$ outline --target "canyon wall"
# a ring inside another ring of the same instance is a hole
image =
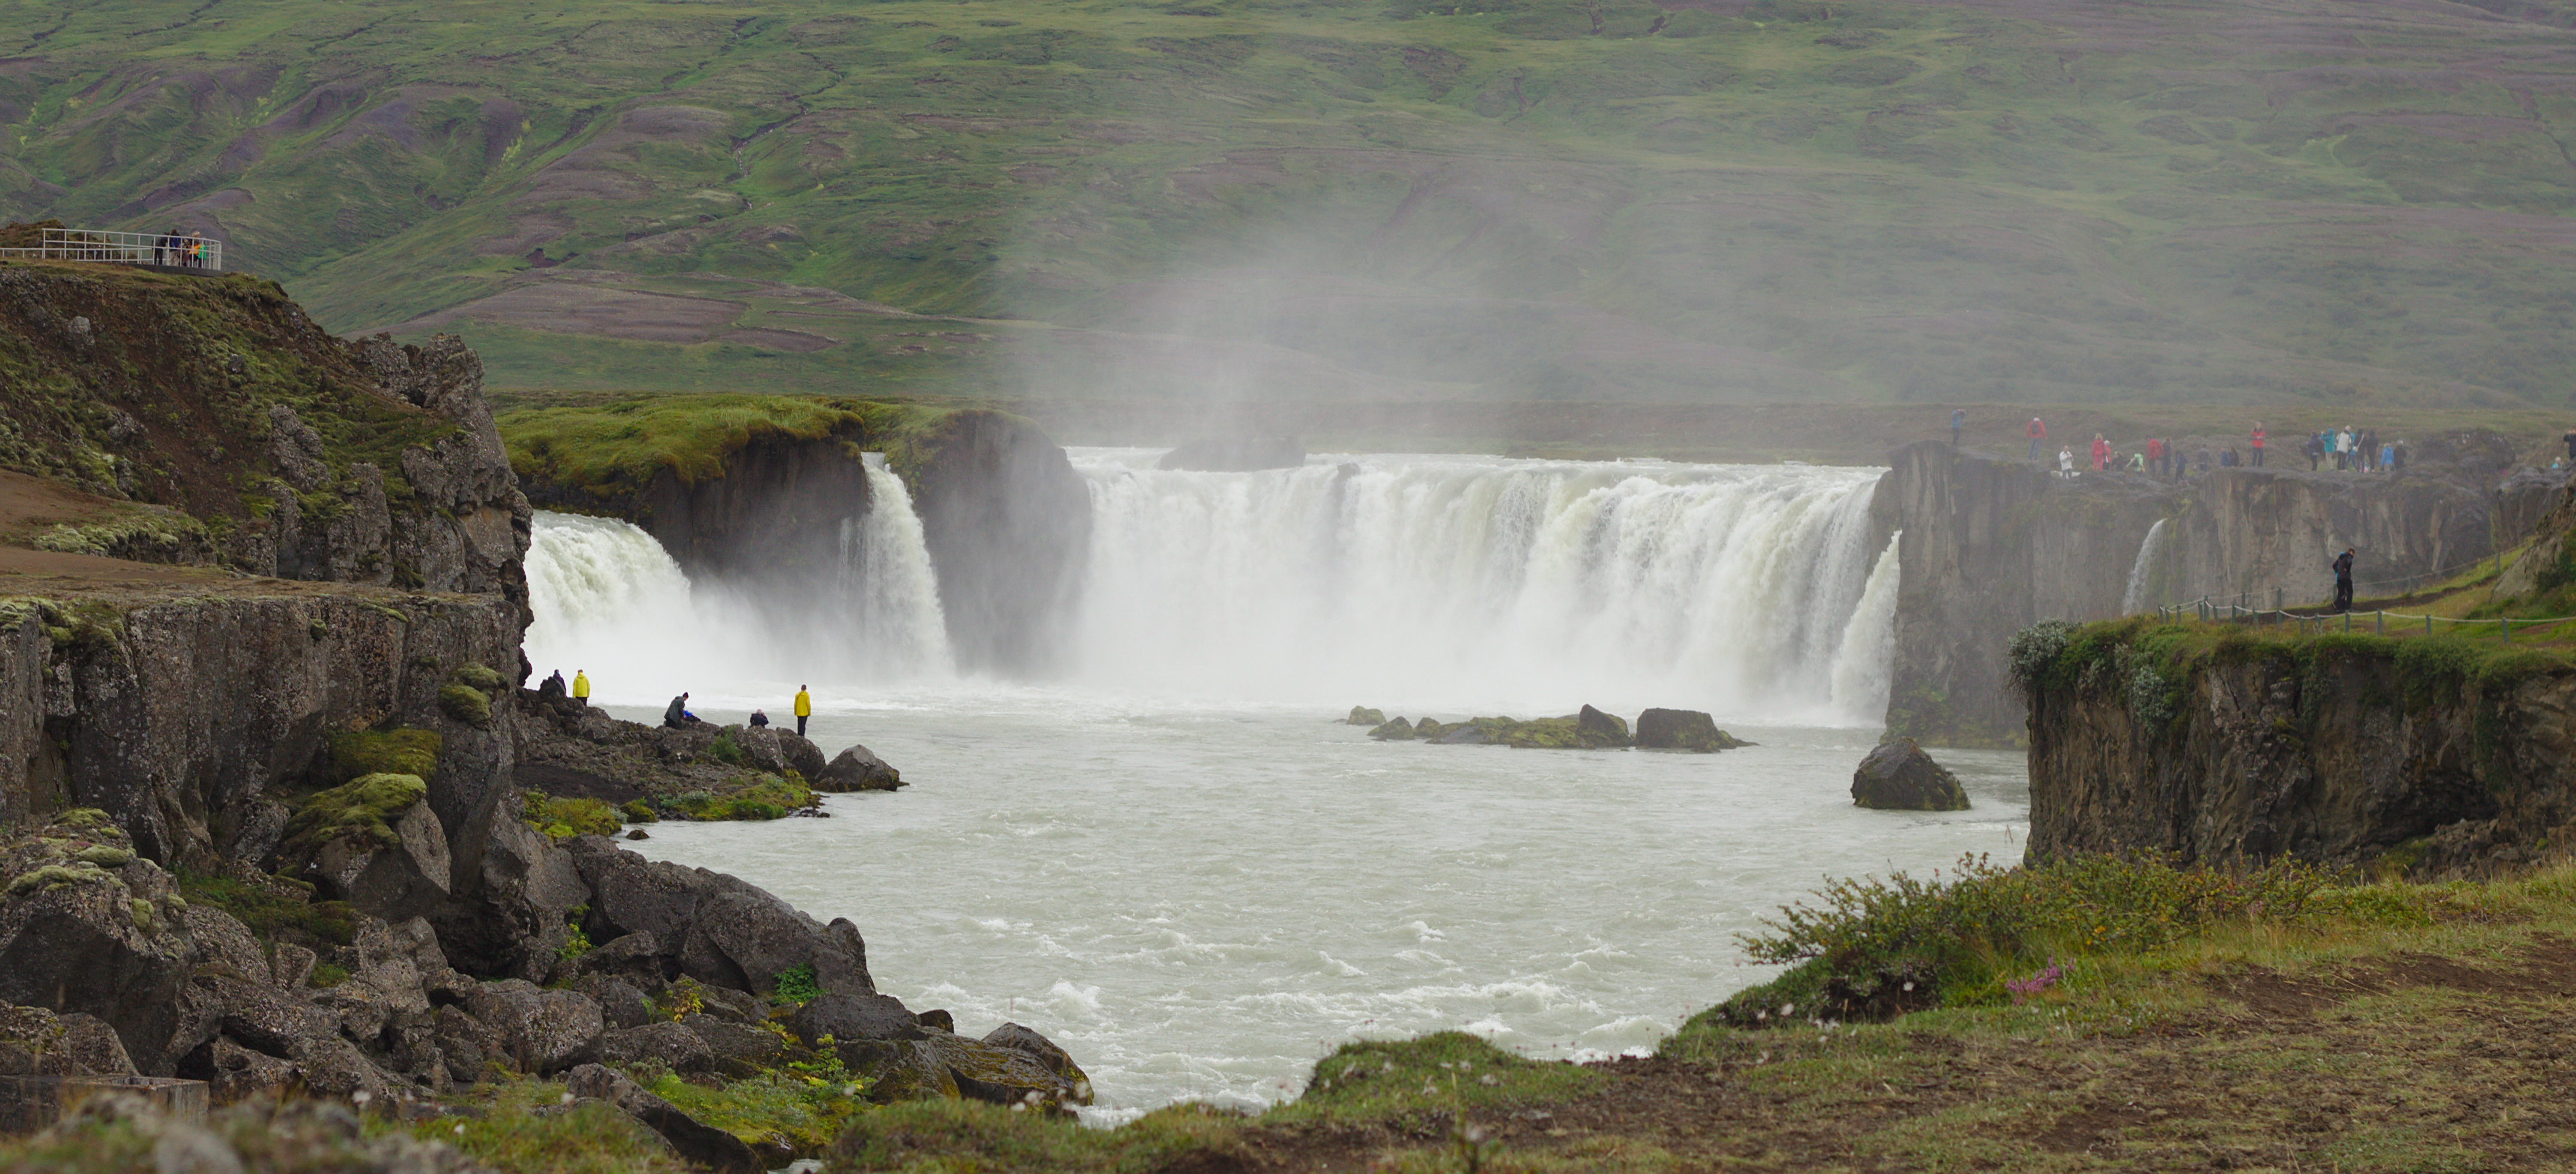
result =
[[[2220,469],[2179,482],[2123,473],[2057,474],[2036,464],[1924,442],[1892,452],[1881,501],[1902,533],[1889,729],[1938,745],[2019,745],[2024,739],[2024,706],[2005,689],[2005,646],[2014,632],[2042,619],[2093,620],[2119,616],[2128,608],[2242,595],[2254,606],[2315,607],[2332,597],[2331,559],[2348,545],[2358,547],[2357,574],[2367,593],[2399,594],[2413,577],[2454,568],[2492,553],[2493,482],[2511,462],[2510,446],[2492,434],[2462,431],[2422,442],[2416,465],[2403,474],[2313,473],[2300,469]]]
[[[1025,419],[991,411],[972,410],[953,413],[918,439],[902,472],[916,500],[929,552],[935,565],[952,648],[960,668],[1041,676],[1059,666],[1066,626],[1079,597],[1089,554],[1092,519],[1090,493],[1061,448]]]
[[[2553,657],[2439,641],[2339,636],[2267,641],[2247,633],[2203,634],[2196,644],[2157,646],[2115,627],[2025,651],[2030,706],[2031,859],[2083,852],[2162,851],[2182,860],[2234,865],[2285,856],[2331,864],[2383,863],[2422,875],[2455,875],[2531,858],[2576,823],[2576,666]]]

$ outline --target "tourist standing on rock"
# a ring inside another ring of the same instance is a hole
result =
[[[2563,439],[2568,453],[2568,459],[2572,462],[2576,462],[2576,427],[2571,427],[2566,433]]]
[[[2311,462],[2311,471],[2317,471],[2325,450],[2323,442],[2318,434],[2311,434],[2306,437],[2305,448],[2305,454]]]
[[[1964,410],[1955,408],[1950,417],[1950,427],[1953,435],[1952,442],[1954,450],[1958,448],[1964,423]]]
[[[590,695],[590,686],[585,670],[577,669],[571,688],[571,697],[577,705],[586,706]]]
[[[2075,473],[2073,463],[2074,458],[2071,449],[2062,448],[2059,454],[2059,473],[2061,477],[2072,478]]]
[[[2026,426],[2029,459],[2036,461],[2043,460],[2044,443],[2047,438],[2046,428],[2039,417],[2034,416]],[[2576,452],[2576,444],[2571,444],[2571,452]]]
[[[811,705],[810,696],[805,685],[800,684],[799,690],[794,699],[794,712],[797,719],[797,733],[801,738],[805,735],[807,722],[811,714]]]
[[[2353,603],[2354,591],[2353,570],[2355,559],[2355,548],[2348,547],[2332,564],[2335,577],[2335,600],[2333,610],[2340,612],[2350,612]]]
[[[684,692],[673,698],[666,709],[663,722],[664,728],[682,728],[689,716],[685,706],[690,693]]]
[[[2105,470],[2109,457],[2110,447],[2102,434],[2097,432],[2091,447],[2092,468],[2097,472]]]
[[[2150,438],[2146,445],[2146,458],[2149,465],[2157,476],[2162,477],[2166,472],[2165,449],[2164,442],[2159,438]]]
[[[2264,460],[2267,434],[2262,423],[2258,421],[2254,425],[2250,436],[2251,464],[2258,468],[2264,466]]]

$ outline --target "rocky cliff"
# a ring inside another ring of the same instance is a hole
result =
[[[359,582],[429,591],[493,592],[524,602],[521,570],[530,518],[482,395],[480,360],[456,338],[438,335],[425,346],[398,346],[380,337],[353,343],[333,337],[311,321],[274,283],[245,276],[182,278],[103,266],[0,262],[0,466],[72,485],[107,499],[163,508],[84,525],[62,524],[37,539],[50,549],[156,560],[213,560],[250,573],[293,579]]]
[[[2029,696],[2032,859],[2077,852],[2164,851],[2186,861],[2251,862],[2285,856],[2336,864],[2373,863],[2439,876],[2527,859],[2549,841],[2563,841],[2576,817],[2576,664],[2558,655],[2446,638],[2341,636],[2274,639],[2250,631],[2132,621],[2081,628],[2041,627],[2016,639],[2015,672]]]
[[[2511,461],[2510,445],[2487,433],[2457,433],[2425,442],[2417,467],[2396,476],[2234,468],[2175,482],[2128,474],[2057,475],[2034,464],[1922,443],[1893,452],[1880,503],[1902,532],[1889,728],[1935,745],[2005,745],[2022,740],[2023,708],[2005,689],[2005,645],[2013,633],[2041,619],[2094,620],[2157,604],[2241,593],[2261,606],[2316,604],[2332,595],[2331,559],[2347,545],[2359,547],[2358,579],[2400,592],[2409,577],[2458,566],[2491,553],[2492,480]]]
[[[911,496],[936,573],[952,649],[961,669],[1041,674],[1053,664],[1089,549],[1089,493],[1061,449],[1027,420],[1000,412],[783,397],[662,396],[646,402],[514,411],[505,422],[514,462],[531,500],[544,507],[623,518],[648,530],[691,576],[724,580],[785,615],[827,606],[857,578],[847,528],[873,506],[862,454],[881,451]]]

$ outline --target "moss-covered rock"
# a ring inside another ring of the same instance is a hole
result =
[[[442,712],[451,718],[481,728],[488,728],[492,720],[492,702],[487,694],[466,684],[452,682],[442,686],[438,694],[438,703]]]
[[[1383,741],[1388,740],[1413,740],[1416,736],[1414,727],[1408,719],[1400,716],[1383,723],[1372,729],[1368,734],[1371,738]]]
[[[394,847],[399,841],[390,821],[426,797],[427,785],[419,776],[404,774],[379,773],[362,776],[346,784],[319,792],[303,800],[290,820],[286,836],[290,843],[318,845],[346,837],[363,837],[382,847]]]
[[[1346,725],[1374,727],[1385,724],[1386,718],[1379,709],[1354,706],[1344,721]]]
[[[444,741],[436,731],[407,727],[386,730],[335,730],[328,739],[330,770],[336,784],[366,775],[384,773],[430,778],[434,774]]]
[[[1650,708],[1640,715],[1635,728],[1635,745],[1641,749],[1681,750],[1702,753],[1709,753],[1752,745],[1736,738],[1716,726],[1711,715],[1705,712]]]

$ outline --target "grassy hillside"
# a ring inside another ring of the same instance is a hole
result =
[[[339,329],[464,330],[507,384],[555,386],[1285,399],[2194,401],[2562,406],[2576,379],[2576,291],[2560,276],[2575,239],[2575,5],[2539,0],[2432,6],[2389,0],[2139,6],[2102,0],[1820,4],[1799,0],[1498,0],[1432,8],[1387,0],[991,1],[785,5],[267,0],[0,1],[0,216],[215,231]]]

